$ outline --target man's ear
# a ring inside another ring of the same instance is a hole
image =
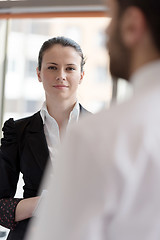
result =
[[[39,69],[38,70],[38,66],[36,69],[37,75],[39,82],[42,82],[40,73],[41,73]]]
[[[146,29],[146,21],[144,15],[141,11],[141,10],[136,7],[128,7],[130,8],[126,9],[122,17],[121,22],[121,34],[123,41],[127,48],[128,47],[132,47],[138,43],[142,38]]]
[[[85,71],[81,72],[81,77],[79,81],[79,83],[80,85],[82,81],[84,76],[84,72]]]

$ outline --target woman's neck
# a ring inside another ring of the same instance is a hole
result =
[[[57,104],[57,102],[55,105],[55,102],[47,101],[46,99],[46,104],[48,112],[50,115],[51,116],[55,119],[59,127],[60,132],[63,129],[61,128],[65,129],[67,125],[69,119],[70,113],[73,109],[76,103],[76,99],[74,102],[66,102],[68,101],[62,102]]]

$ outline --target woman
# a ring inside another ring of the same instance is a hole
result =
[[[85,63],[83,54],[79,45],[72,40],[64,37],[51,38],[43,44],[40,50],[39,54],[37,72],[38,79],[43,85],[46,99],[40,111],[29,117],[14,121],[12,118],[6,121],[3,128],[4,136],[1,141],[0,156],[0,224],[11,229],[11,230],[7,239],[18,240],[23,239],[30,216],[31,218],[39,200],[39,196],[37,194],[49,155],[52,162],[53,161],[57,146],[63,133],[71,122],[77,121],[80,115],[88,112],[77,102],[77,91],[78,85],[82,82],[84,74],[83,67]],[[24,199],[16,199],[14,198],[20,171],[23,175],[24,183]]]

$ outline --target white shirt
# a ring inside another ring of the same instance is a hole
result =
[[[48,196],[41,209],[40,216],[34,226],[35,231],[29,236],[29,240],[42,240],[46,239],[65,240],[160,240],[160,130],[160,60],[138,70],[134,75],[131,80],[134,86],[135,96],[126,102],[93,116],[88,117],[70,132],[55,167],[55,173],[53,181],[50,183]]]
[[[59,146],[60,142],[59,127],[55,119],[49,115],[46,105],[46,102],[43,103],[43,104],[40,112],[44,126],[44,131],[48,147],[49,151],[50,158],[52,163],[54,163],[55,157],[57,153],[57,150]],[[70,113],[67,127],[68,130],[69,125],[74,122],[77,122],[79,118],[80,109],[78,101],[77,101],[73,109]]]

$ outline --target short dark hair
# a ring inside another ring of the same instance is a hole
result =
[[[128,7],[133,6],[138,7],[143,13],[145,17],[151,32],[153,39],[154,43],[158,50],[160,50],[160,0],[117,0],[117,2],[119,6],[119,13],[122,14]]]
[[[65,47],[70,47],[74,48],[79,55],[80,55],[81,59],[81,71],[83,71],[83,67],[85,63],[85,59],[83,55],[82,49],[81,49],[80,45],[73,40],[69,38],[67,38],[63,36],[58,36],[60,37],[56,37],[49,39],[43,43],[39,52],[38,61],[38,68],[40,72],[41,68],[43,56],[46,50],[47,50],[57,44],[58,44]]]

